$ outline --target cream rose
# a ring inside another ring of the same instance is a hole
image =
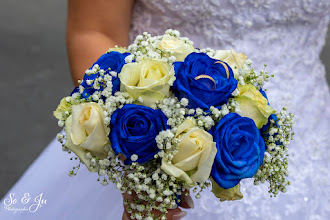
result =
[[[275,113],[276,112],[273,108],[269,106],[266,98],[258,91],[256,87],[250,84],[245,84],[244,86],[238,85],[239,95],[234,98],[240,103],[240,108],[241,112],[239,114],[244,117],[248,117],[252,119],[255,123],[258,129],[260,129],[263,125],[267,124],[269,116]]]
[[[70,112],[71,110],[71,100],[70,102],[71,98],[69,97],[64,97],[60,102],[60,103],[57,108],[53,113],[54,116],[59,120],[64,120],[66,119],[65,114],[65,112]],[[69,102],[66,101],[69,100]]]
[[[125,91],[129,93],[132,98],[136,99],[139,97],[143,97],[143,104],[149,107],[157,101],[162,99],[169,94],[170,86],[172,86],[175,79],[174,72],[174,68],[170,65],[168,63],[157,60],[151,59],[146,59],[140,62],[129,63],[124,65],[119,76],[121,83],[121,91]]]
[[[194,47],[191,45],[186,43],[182,40],[179,38],[168,35],[165,35],[159,43],[158,46],[158,48],[165,51],[170,51],[174,53],[171,55],[175,56],[177,61],[183,61],[187,55],[188,55],[193,52],[194,52]]]
[[[72,115],[67,119],[65,123],[66,139],[66,147],[75,153],[80,159],[87,167],[91,171],[97,171],[92,167],[90,165],[90,161],[86,157],[86,153],[90,152],[92,155],[97,156],[101,158],[106,158],[107,154],[104,149],[104,146],[109,143],[108,134],[109,133],[103,122],[103,112],[101,107],[96,103],[83,103],[78,105],[74,105],[72,108]]]
[[[239,183],[234,187],[227,189],[225,189],[221,187],[211,178],[212,186],[212,191],[217,198],[220,198],[220,202],[225,201],[239,200],[243,198],[243,196],[241,192],[240,191],[240,183]]]
[[[172,161],[168,161],[165,157],[162,159],[162,163],[161,168],[168,174],[177,178],[181,179],[185,181],[187,185],[191,186],[195,182],[204,182],[209,178],[211,170],[217,150],[216,148],[216,144],[213,140],[212,136],[207,132],[197,127],[195,121],[190,119],[186,119],[178,128],[176,133],[176,137],[179,138],[180,142],[178,146],[179,150],[173,157]]]
[[[232,50],[217,50],[213,58],[224,61],[225,62],[231,67],[235,75],[237,75],[239,69],[246,68],[245,61],[247,60],[247,56],[243,53],[239,53],[231,49]]]
[[[126,53],[127,51],[128,50],[124,47],[116,47],[108,49],[107,53],[109,53],[113,51],[119,52],[122,53]]]

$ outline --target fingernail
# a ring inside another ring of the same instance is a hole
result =
[[[186,213],[188,212],[183,211],[179,211],[181,212],[178,212],[174,214],[173,215],[173,220],[179,220],[188,214]]]
[[[187,204],[189,207],[190,208],[192,208],[193,210],[194,206],[194,202],[191,197],[190,195],[189,195],[185,197],[185,200]]]

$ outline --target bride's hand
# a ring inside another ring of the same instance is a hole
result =
[[[187,213],[179,208],[175,208],[168,211],[168,212],[166,215],[166,219],[171,220],[178,220],[183,218]],[[194,204],[192,199],[190,195],[188,195],[186,196],[183,192],[182,197],[180,204],[180,207],[188,209],[193,208],[194,208]],[[127,208],[124,204],[124,211],[122,219],[125,220],[131,220],[130,215],[127,211],[126,208]],[[126,193],[123,194],[123,199],[126,200],[131,200],[134,198],[136,198],[136,195],[130,195]],[[155,218],[161,214],[160,212],[155,210],[151,212],[155,215]]]

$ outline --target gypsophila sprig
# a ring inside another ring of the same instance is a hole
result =
[[[288,146],[294,135],[293,128],[293,115],[284,108],[278,113],[270,106],[263,85],[271,79],[265,67],[260,73],[252,67],[252,62],[245,54],[230,50],[215,50],[211,48],[194,48],[192,41],[180,35],[179,31],[170,29],[164,35],[152,36],[147,31],[137,36],[133,43],[126,48],[117,47],[111,48],[88,69],[71,95],[62,99],[54,114],[60,127],[64,127],[64,133],[59,133],[56,138],[61,144],[63,150],[73,155],[72,160],[79,162],[68,174],[75,177],[82,164],[91,172],[97,173],[99,183],[105,186],[111,183],[115,184],[117,189],[129,196],[124,202],[131,219],[165,219],[168,210],[180,204],[181,195],[192,191],[197,199],[203,196],[203,191],[212,187],[212,193],[222,201],[243,199],[240,190],[240,182],[242,178],[254,178],[255,184],[268,182],[270,196],[275,196],[280,192],[285,192],[290,183],[287,179],[288,173]],[[155,216],[152,210],[157,210],[162,214]],[[242,164],[234,169],[232,164]]]
[[[291,184],[287,179],[288,173],[288,146],[294,135],[293,130],[293,123],[294,115],[291,113],[287,113],[286,108],[283,108],[274,118],[270,120],[270,125],[266,132],[264,133],[268,134],[264,136],[264,140],[267,146],[264,161],[255,175],[255,179],[254,183],[257,184],[260,182],[263,183],[266,181],[270,183],[269,189],[269,193],[275,196],[280,192],[287,192],[286,186]]]

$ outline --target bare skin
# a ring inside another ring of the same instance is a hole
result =
[[[80,0],[68,0],[68,15],[66,33],[67,51],[69,60],[71,75],[74,83],[77,85],[77,80],[82,78],[86,69],[87,69],[103,54],[110,48],[116,45],[124,47],[128,45],[128,40],[132,10],[134,2],[133,0]]]
[[[116,46],[128,47],[130,25],[134,0],[68,0],[68,13],[66,33],[67,51],[69,60],[70,70],[73,82],[77,87],[79,79],[82,79],[86,69],[87,69],[103,54],[110,48]],[[186,214],[179,208],[168,210],[167,219],[172,220],[177,220],[182,218]],[[184,208],[192,208],[192,201],[190,196],[187,197],[183,196],[180,206]],[[130,219],[125,207],[123,215],[123,219],[126,220]],[[123,198],[128,200],[132,199],[132,196],[124,193]]]

